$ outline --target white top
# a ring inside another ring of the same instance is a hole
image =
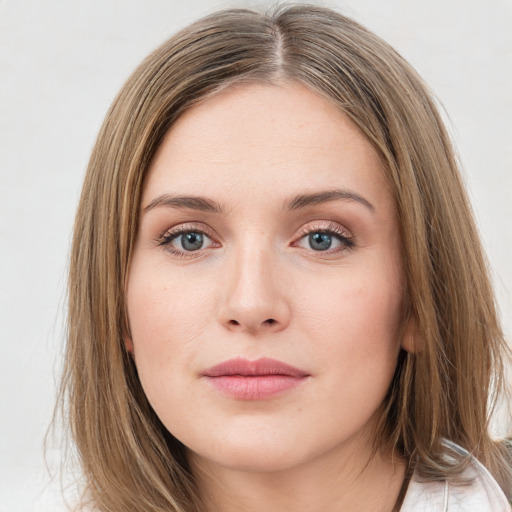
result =
[[[468,483],[456,483],[445,481],[439,481],[427,482],[423,481],[413,474],[405,497],[400,512],[511,512],[512,508],[502,490],[486,468],[477,460],[460,447],[451,442],[445,441],[445,445],[461,455],[470,459],[470,464],[460,477]]]

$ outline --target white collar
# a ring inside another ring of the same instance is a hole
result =
[[[413,474],[405,497],[400,512],[511,512],[512,509],[499,485],[488,471],[479,461],[458,445],[449,441],[443,442],[451,452],[469,459],[470,463],[457,482],[447,480],[437,481],[425,481],[420,479],[416,473]]]

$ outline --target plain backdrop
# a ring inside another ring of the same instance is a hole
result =
[[[62,509],[58,478],[50,484],[43,457],[43,439],[51,417],[62,356],[66,268],[73,216],[89,154],[105,112],[125,79],[146,54],[183,26],[214,9],[235,6],[270,6],[270,2],[183,0],[0,0],[0,512],[58,511]],[[489,256],[506,333],[510,340],[512,328],[512,0],[434,0],[418,2],[403,0],[334,0],[321,3],[356,18],[394,45],[419,71],[445,107],[444,116],[459,152],[483,240]],[[61,454],[61,441],[58,433],[48,439],[47,458],[49,469],[58,470]]]

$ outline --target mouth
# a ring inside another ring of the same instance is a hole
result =
[[[237,358],[225,361],[204,371],[202,377],[216,390],[227,396],[240,400],[265,400],[294,389],[306,381],[310,374],[302,370],[275,359],[263,358],[253,361],[241,358]]]

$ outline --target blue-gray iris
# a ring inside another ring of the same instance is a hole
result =
[[[317,232],[309,235],[309,242],[312,249],[320,251],[324,251],[330,248],[332,241],[332,235],[325,233]]]
[[[201,233],[189,232],[191,233],[181,234],[181,240],[182,246],[185,250],[189,251],[193,251],[197,250],[201,248],[203,244],[203,236]]]

